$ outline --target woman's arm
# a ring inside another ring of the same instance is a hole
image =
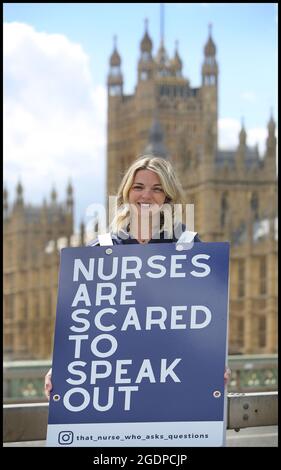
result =
[[[224,380],[224,384],[227,385],[229,383],[231,374],[231,369],[227,366],[225,367]]]
[[[51,379],[52,373],[52,369],[51,367],[45,376],[44,390],[46,398],[47,398],[49,402],[50,399],[50,393],[52,389],[52,384]]]
[[[44,388],[45,392],[45,395],[49,402],[50,398],[50,393],[52,389],[52,384],[51,379],[52,373],[52,369],[50,369],[47,373],[45,377],[45,384]],[[229,367],[226,367],[225,369],[224,378],[224,382],[226,386],[229,382],[231,374],[231,371]]]

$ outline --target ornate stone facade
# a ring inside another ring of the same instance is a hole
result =
[[[152,43],[146,26],[145,33],[140,45],[140,56],[138,64],[138,79],[134,94],[126,96],[123,92],[123,77],[121,67],[121,58],[116,45],[110,59],[110,68],[108,78],[108,109],[107,190],[109,195],[115,194],[124,172],[137,156],[151,150],[172,162],[177,170],[186,194],[186,202],[195,205],[195,229],[203,241],[222,241],[227,240],[231,242],[229,351],[229,353],[274,353],[277,349],[277,190],[275,124],[272,115],[269,121],[265,155],[259,155],[258,147],[248,147],[246,130],[242,124],[236,151],[225,151],[218,149],[218,80],[219,72],[216,57],[216,47],[212,38],[211,29],[205,46],[202,68],[202,82],[200,87],[191,87],[189,80],[182,75],[182,64],[177,47],[173,59],[169,59],[162,40],[156,57],[152,53]]]
[[[257,148],[248,147],[246,130],[242,126],[236,151],[223,151],[218,149],[217,139],[218,105],[218,66],[216,60],[216,48],[210,32],[204,51],[201,87],[192,88],[188,79],[182,76],[182,63],[177,48],[173,59],[169,60],[162,41],[156,58],[152,56],[152,43],[147,30],[141,42],[137,86],[133,95],[124,95],[120,56],[115,45],[110,61],[110,72],[108,78],[108,114],[107,185],[108,195],[114,195],[126,168],[140,154],[151,150],[171,160],[176,167],[186,194],[186,202],[195,204],[195,228],[203,241],[218,241],[229,240],[231,244],[229,353],[275,353],[277,349],[277,240],[275,223],[277,218],[277,192],[275,124],[272,116],[269,121],[265,155],[260,156]],[[18,184],[15,203],[11,204],[4,189],[3,213],[4,223],[4,359],[51,359],[56,308],[59,264],[59,247],[84,244],[84,229],[82,224],[79,240],[73,241],[73,197],[71,184],[67,189],[66,202],[60,205],[53,189],[49,205],[45,201],[40,208],[24,204],[22,185]]]
[[[58,204],[55,189],[51,193],[51,200],[49,204],[44,201],[41,207],[26,205],[23,198],[23,187],[19,182],[16,192],[16,199],[13,205],[9,203],[7,190],[4,188],[4,202],[3,207],[4,225],[4,300],[4,360],[43,359],[51,359],[56,310],[59,264],[59,250],[64,246],[70,246],[73,235],[73,199],[72,188],[70,184],[67,189],[67,196],[65,204]]]

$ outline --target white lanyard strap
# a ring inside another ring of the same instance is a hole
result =
[[[98,235],[98,238],[100,246],[106,246],[113,245],[113,243],[112,238],[110,233],[106,233],[104,234]]]
[[[194,243],[194,239],[197,233],[198,232],[186,231],[182,233],[176,244],[176,250],[180,251],[183,250],[189,250],[193,247]]]

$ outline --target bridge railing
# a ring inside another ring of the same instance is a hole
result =
[[[227,398],[227,428],[238,430],[241,428],[272,425],[276,425],[278,421],[278,392],[262,392],[258,393],[228,393]],[[46,436],[48,420],[48,403],[26,403],[22,404],[4,404],[3,437],[3,442],[13,442],[36,441],[45,440]]]
[[[278,374],[277,355],[228,355],[228,363],[232,372],[230,381],[228,385],[228,391],[241,393],[256,392],[276,391],[278,386]],[[51,366],[51,360],[39,361],[4,361],[4,388],[4,403],[32,403],[45,402],[45,399],[43,387],[44,377]]]

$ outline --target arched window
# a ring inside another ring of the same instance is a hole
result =
[[[110,74],[112,77],[116,77],[121,75],[121,72],[119,64],[118,66],[112,65],[114,66],[111,66],[110,70]]]
[[[147,70],[142,70],[140,76],[141,80],[147,80],[149,78],[149,74]]]
[[[240,316],[236,319],[236,329],[237,341],[237,345],[239,348],[243,348],[244,344],[244,335],[245,331],[244,318]]]
[[[151,53],[147,51],[143,51],[141,56],[141,60],[144,62],[147,62],[151,60]]]
[[[258,196],[256,192],[252,193],[250,204],[251,204],[251,210],[254,217],[254,220],[256,220],[258,219],[259,205]]]
[[[264,316],[260,316],[257,321],[258,345],[260,348],[264,348],[266,345],[266,317]]]
[[[228,207],[228,200],[227,202],[228,197],[226,192],[224,192],[221,199],[221,218],[220,222],[221,224],[221,228],[223,228],[225,226],[226,218]]]
[[[266,258],[265,256],[261,256],[260,258],[259,269],[259,294],[262,295],[266,295],[267,291],[267,287],[266,283],[267,279],[267,271]]]
[[[109,88],[109,95],[112,96],[121,96],[122,94],[122,89],[121,85],[111,85]]]
[[[245,260],[243,259],[239,259],[238,262],[238,281],[237,288],[238,286],[237,297],[240,298],[241,298],[245,296]]]

